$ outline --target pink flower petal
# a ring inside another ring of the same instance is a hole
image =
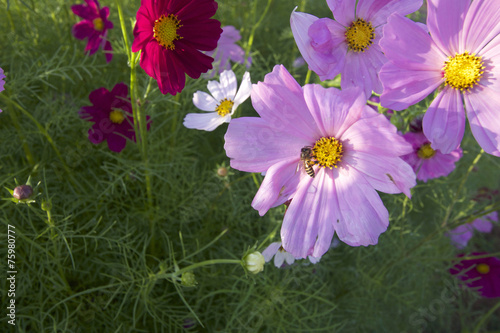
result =
[[[389,214],[378,194],[364,179],[362,175],[352,167],[339,169],[339,176],[335,180],[336,190],[341,217],[334,223],[339,239],[351,246],[364,246],[377,244],[378,238],[387,228],[389,221]]]
[[[356,19],[355,15],[356,9],[356,1],[329,0],[327,0],[329,7],[333,14],[335,20],[345,27],[350,26],[352,22]]]
[[[487,86],[480,85],[469,92],[471,93],[465,92],[464,97],[469,123],[473,134],[476,140],[484,151],[495,156],[500,156],[500,118],[498,115],[498,106],[500,102],[500,95],[498,90],[495,90]]]
[[[72,29],[72,32],[75,38],[82,40],[91,36],[95,31],[92,22],[84,20],[75,24]]]
[[[471,53],[477,53],[494,38],[500,34],[500,2],[496,1],[473,1],[471,4],[463,23],[463,30],[465,34],[463,37],[465,41],[463,48]]]
[[[383,107],[398,111],[403,110],[414,104],[422,100],[435,90],[444,81],[442,71],[410,70],[406,68],[399,67],[390,62],[383,66],[379,75],[383,85],[384,91],[380,97],[381,103]]]
[[[423,131],[425,135],[429,140],[433,149],[439,149],[442,153],[447,154],[459,147],[464,134],[465,126],[465,117],[461,93],[454,89],[447,87],[436,96],[436,97],[429,107],[424,116],[423,121]]]
[[[314,178],[308,177],[303,177],[285,215],[281,231],[282,242],[284,249],[297,258],[306,258],[309,253],[311,248],[314,247],[313,256],[318,257],[326,253],[331,243],[334,231],[332,224],[337,218],[339,210],[335,208],[336,197],[333,189],[333,179],[331,171],[323,169]]]
[[[423,0],[390,0],[386,1],[364,0],[359,0],[356,10],[357,17],[360,17],[371,22],[372,26],[377,27],[386,23],[387,23],[387,18],[393,13],[398,13],[403,16],[407,15],[416,11],[422,6]]]
[[[262,254],[265,260],[265,262],[269,262],[277,252],[278,250],[281,246],[281,242],[272,242],[262,253]]]
[[[110,150],[118,153],[122,151],[125,148],[127,140],[123,136],[113,133],[109,133],[107,140],[108,146]]]
[[[462,29],[463,23],[471,0],[428,0],[428,7],[427,25],[433,40],[443,53],[450,55],[464,52]],[[469,50],[470,52],[474,50]]]
[[[288,197],[282,194],[283,192],[294,193],[300,179],[301,173],[296,173],[297,167],[299,162],[297,158],[292,157],[281,161],[273,165],[267,170],[266,175],[259,189],[252,202],[252,207],[258,211],[261,216],[262,216],[272,207],[276,206],[275,202],[283,203],[287,201]]]

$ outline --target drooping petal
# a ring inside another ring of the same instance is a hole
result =
[[[283,195],[283,192],[295,192],[300,176],[300,174],[296,172],[298,164],[298,158],[293,158],[286,159],[274,164],[267,170],[266,175],[259,189],[252,202],[252,207],[258,211],[262,217],[272,206],[273,208],[278,200],[281,204],[282,203],[289,199]],[[291,178],[297,178],[294,180]]]
[[[498,107],[500,100],[500,96],[499,91],[491,89],[489,86],[480,85],[469,93],[465,92],[464,97],[468,118],[472,133],[479,144],[484,151],[495,156],[500,156],[500,118],[498,115]]]
[[[122,151],[125,148],[127,139],[122,136],[114,133],[110,133],[107,138],[107,140],[108,146],[110,150],[118,153]]]
[[[103,49],[105,53],[106,61],[108,64],[112,59],[113,58],[112,47],[110,41],[106,41]]]
[[[218,103],[219,102],[212,97],[212,96],[202,91],[198,91],[194,93],[193,98],[193,102],[196,107],[201,110],[211,112],[215,111]]]
[[[296,257],[306,258],[311,248],[315,248],[313,256],[318,257],[324,254],[329,248],[334,232],[332,224],[337,218],[339,212],[335,207],[335,193],[332,189],[333,185],[332,173],[322,169],[315,178],[307,177],[303,177],[285,215],[281,231],[282,244],[284,249]]]
[[[262,254],[266,262],[269,262],[278,251],[281,245],[281,242],[272,242],[262,253]]]
[[[364,179],[362,175],[353,168],[343,168],[338,169],[339,176],[335,180],[335,184],[339,207],[341,216],[334,225],[340,240],[352,246],[364,246],[377,244],[378,238],[387,228],[389,221],[389,214],[378,194]]]
[[[428,0],[427,13],[427,25],[433,40],[442,51],[444,53],[448,55],[453,55],[457,52],[460,53],[464,51],[462,28],[466,14],[470,4],[471,0]]]
[[[422,160],[422,164],[419,171],[418,170],[417,178],[425,182],[430,179],[438,178],[449,175],[455,168],[455,163],[461,158],[462,154],[462,150],[459,148],[448,154],[444,154],[437,150],[432,158],[426,160]]]
[[[454,89],[447,87],[439,93],[429,107],[424,116],[423,121],[423,131],[425,135],[429,140],[433,149],[439,149],[442,153],[447,154],[458,148],[464,135],[465,125],[465,117],[461,93]]]

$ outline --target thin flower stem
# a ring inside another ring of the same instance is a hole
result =
[[[474,330],[474,333],[478,333],[482,330],[480,330],[485,324],[487,320],[496,310],[500,308],[500,300],[496,305],[491,308],[485,315],[483,315],[481,319],[477,325]]]
[[[267,4],[260,18],[253,26],[250,34],[245,52],[245,65],[249,56],[253,43],[255,33],[257,29],[262,22],[266,15],[269,10],[272,3],[272,0],[268,0]],[[258,1],[255,1],[253,10],[255,14],[255,12]]]
[[[136,72],[138,62],[140,57],[140,52],[134,53],[132,52],[128,38],[125,22],[120,1],[116,0],[115,1],[118,11],[122,33],[130,67],[130,93],[132,109],[134,121],[134,129],[144,165],[144,169],[147,197],[147,206],[148,210],[152,215],[153,199],[151,183],[151,177],[149,169],[149,163],[147,141],[147,119],[144,108],[138,105],[139,93],[138,93],[137,70]],[[154,251],[155,245],[154,228],[155,230],[155,220],[151,214],[149,220],[149,228],[152,236],[150,245],[153,252]]]
[[[455,204],[458,200],[463,187],[473,169],[479,161],[484,152],[482,148],[472,163],[469,167],[460,184],[458,188],[455,193],[455,195],[453,199],[446,212],[445,217],[442,224],[441,223],[441,227],[445,227],[447,224]]]
[[[166,274],[162,277],[173,278],[175,278],[181,275],[186,272],[193,270],[197,268],[211,265],[220,264],[242,264],[242,260],[232,259],[212,259],[214,260],[209,260],[193,264],[177,271],[173,273]]]
[[[18,118],[17,117],[17,113],[12,106],[13,106],[11,101],[9,99],[8,103],[11,106],[9,112],[8,112],[10,116],[14,126],[18,134],[19,138],[22,143],[22,146],[28,162],[32,167],[35,165],[35,160],[32,154],[26,141],[26,138],[19,124]]]
[[[309,83],[311,77],[312,71],[309,69],[307,72],[304,84],[305,85]]]

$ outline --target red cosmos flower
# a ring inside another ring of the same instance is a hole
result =
[[[142,50],[140,64],[147,74],[157,80],[160,91],[164,94],[169,93],[173,95],[182,91],[185,85],[185,73],[195,79],[212,68],[213,58],[199,51],[209,51],[215,49],[222,30],[219,21],[210,18],[215,14],[218,6],[214,0],[141,0],[141,6],[137,13],[137,22],[134,29],[134,41],[132,47],[133,53]]]
[[[74,14],[83,18],[84,20],[79,22],[73,26],[72,31],[74,37],[81,40],[88,38],[87,46],[86,46],[85,51],[89,51],[89,55],[96,53],[100,46],[105,51],[106,61],[109,62],[112,60],[112,48],[110,43],[107,39],[107,30],[113,28],[113,23],[108,20],[109,14],[109,8],[107,7],[100,8],[100,3],[96,0],[84,0],[88,5],[73,5],[71,8]]]

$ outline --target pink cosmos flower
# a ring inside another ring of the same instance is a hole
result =
[[[123,82],[115,85],[111,92],[104,88],[100,88],[90,92],[89,99],[93,106],[85,106],[80,109],[79,114],[81,118],[95,123],[88,133],[89,140],[94,144],[98,144],[107,139],[109,149],[115,152],[120,152],[126,147],[127,138],[135,142],[136,141],[133,123],[133,119],[131,102],[128,96],[128,88]],[[150,125],[148,122],[148,130]]]
[[[301,87],[282,65],[276,65],[272,73],[266,75],[264,81],[253,85],[251,96],[253,106],[260,117],[245,117],[233,119],[229,125],[225,138],[226,155],[231,158],[231,168],[249,172],[266,172],[264,180],[251,205],[263,215],[271,208],[282,204],[293,198],[284,217],[281,234],[283,248],[295,257],[305,258],[308,254],[319,258],[328,250],[335,231],[342,241],[353,246],[376,244],[379,236],[388,226],[388,213],[376,190],[388,193],[404,193],[410,197],[410,188],[415,185],[415,175],[412,168],[399,157],[412,151],[412,147],[398,135],[395,128],[383,115],[379,115],[366,105],[366,97],[359,88],[346,89],[326,88],[313,84]]]
[[[7,77],[4,74],[4,72],[2,68],[0,68],[0,92],[4,90],[4,86],[5,82],[4,79]],[[1,108],[0,110],[0,114],[2,112]]]
[[[74,37],[81,40],[88,38],[87,45],[85,49],[91,55],[97,52],[100,47],[105,51],[106,61],[110,62],[113,56],[111,44],[107,39],[107,30],[112,29],[114,24],[108,20],[109,14],[109,8],[107,7],[100,8],[100,3],[96,0],[84,0],[88,5],[73,5],[71,8],[74,14],[84,19],[73,26],[72,31]]]
[[[458,0],[429,0],[427,23],[430,35],[414,22],[398,14],[391,15],[384,29],[384,36],[379,43],[389,61],[383,66],[380,76],[385,90],[381,96],[383,106],[397,110],[401,110],[422,100],[437,89],[438,93],[423,118],[423,132],[431,143],[433,149],[438,149],[447,155],[459,146],[464,134],[465,124],[464,102],[472,133],[481,147],[488,153],[500,156],[500,119],[498,113],[500,82],[500,21],[498,15],[500,8],[500,1]]]
[[[491,221],[498,222],[498,216],[497,212],[493,212],[489,214],[477,219],[472,222],[468,224],[461,225],[456,228],[451,230],[445,234],[458,249],[462,249],[466,247],[469,241],[472,237],[475,229],[476,230],[483,233],[488,233],[492,231],[493,225]]]
[[[237,90],[237,81],[236,76],[232,70],[227,70],[220,74],[220,83],[216,81],[209,81],[208,88],[212,96],[204,92],[200,91],[195,92],[193,98],[193,102],[195,106],[206,113],[191,113],[187,114],[184,120],[184,127],[208,131],[212,131],[222,124],[231,122],[231,118],[238,106],[246,100],[250,95],[252,85],[250,79],[250,73],[245,72],[239,90]]]
[[[132,47],[133,53],[142,50],[140,64],[147,74],[157,80],[160,91],[164,94],[169,93],[175,95],[185,87],[185,73],[195,79],[212,68],[213,58],[202,53],[201,51],[209,51],[214,49],[222,31],[219,21],[210,18],[215,14],[218,6],[214,0],[141,0],[141,5],[137,13],[137,22],[134,29],[134,39]]]
[[[466,283],[466,285],[470,288],[476,289],[479,294],[483,297],[490,298],[500,297],[500,259],[493,257],[486,257],[488,258],[462,260],[450,269],[450,273]],[[475,256],[488,255],[488,253],[472,253],[471,256]],[[463,257],[465,254],[461,254],[457,257]]]
[[[382,93],[382,86],[378,74],[383,64],[387,61],[380,48],[379,42],[383,34],[382,30],[390,14],[395,13],[406,15],[418,10],[422,5],[422,0],[364,0],[360,1],[344,0],[327,0],[328,5],[332,12],[335,20],[328,18],[318,18],[309,14],[294,11],[291,16],[291,28],[298,47],[309,68],[319,75],[321,80],[333,79],[336,75],[341,74],[341,85],[342,89],[355,86],[363,87],[366,96],[370,96],[372,92]]]
[[[446,176],[452,172],[455,168],[455,164],[462,156],[462,150],[458,148],[448,154],[444,154],[439,151],[432,148],[429,141],[422,132],[409,132],[403,135],[403,136],[406,141],[412,145],[413,151],[409,154],[401,157],[411,165],[417,176],[416,178],[425,182],[430,179]]]
[[[210,78],[214,77],[216,72],[221,73],[225,70],[230,70],[231,66],[230,61],[241,64],[245,64],[245,51],[240,46],[235,43],[241,39],[241,36],[238,30],[233,26],[225,26],[221,29],[223,30],[215,50],[205,52],[206,55],[211,56],[215,54],[214,61],[216,68],[208,72],[206,77]],[[248,56],[246,65],[247,69],[250,68],[252,62],[252,58]]]

